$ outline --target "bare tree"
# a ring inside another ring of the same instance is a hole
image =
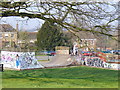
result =
[[[30,43],[29,35],[27,31],[19,31],[18,34],[18,41],[19,39],[21,46],[20,44],[20,48],[27,49],[28,49],[29,41]]]
[[[35,18],[39,18],[39,19],[51,21],[59,25],[63,28],[66,29],[75,35],[79,37],[76,33],[77,32],[83,31],[84,32],[89,32],[96,35],[98,34],[101,35],[106,35],[116,40],[118,40],[116,37],[119,35],[115,35],[114,32],[117,32],[118,29],[116,29],[117,27],[114,23],[119,19],[119,15],[116,15],[115,13],[117,9],[116,9],[115,5],[117,5],[116,3],[114,4],[109,3],[105,2],[90,2],[92,1],[84,2],[40,2],[37,0],[32,2],[28,0],[29,1],[19,2],[1,2],[0,5],[2,7],[1,10],[1,17],[18,16],[22,17]]]

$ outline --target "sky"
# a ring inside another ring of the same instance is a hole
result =
[[[0,23],[3,24],[9,24],[14,28],[16,29],[16,25],[18,22],[18,29],[24,31],[31,31],[29,32],[34,31],[35,31],[39,29],[40,29],[40,28],[44,22],[43,20],[35,18],[36,19],[29,19],[26,17],[27,18],[15,17],[3,17],[2,19],[1,17]]]
[[[0,20],[0,24],[10,24],[12,27],[16,29],[16,25],[18,22],[18,28],[19,30],[32,32],[33,31],[38,31],[39,28],[40,30],[40,28],[44,22],[43,20],[35,18],[36,19],[28,19],[26,16],[25,18],[17,17],[13,16],[15,17],[11,16],[13,17],[2,17]],[[95,0],[98,1],[100,0]],[[103,1],[104,1],[105,0],[103,0]],[[114,1],[115,0],[113,0],[113,1]],[[109,10],[110,10],[110,9],[109,8]]]

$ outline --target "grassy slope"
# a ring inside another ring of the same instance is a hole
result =
[[[3,72],[3,88],[118,88],[118,71],[110,70],[101,69],[86,67],[83,66],[79,67],[73,67],[65,68],[47,69],[34,70],[16,71],[7,71]]]

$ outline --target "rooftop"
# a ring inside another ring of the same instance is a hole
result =
[[[0,24],[0,32],[15,32],[15,30],[11,25],[7,24]]]

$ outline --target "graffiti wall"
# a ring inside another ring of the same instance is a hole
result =
[[[5,51],[1,51],[1,63],[5,65],[3,66],[9,68],[22,69],[26,69],[39,68],[43,68],[43,66],[39,63],[35,57],[35,52],[15,52]]]
[[[85,56],[87,57],[77,57],[76,60],[79,64],[88,66],[99,67],[104,68],[113,69],[120,70],[120,64],[112,63],[108,63],[103,60],[100,59],[102,58],[96,57],[91,57]]]

